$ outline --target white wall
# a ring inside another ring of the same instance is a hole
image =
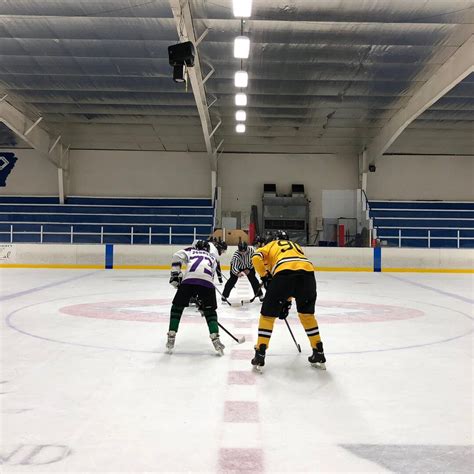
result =
[[[218,184],[222,189],[222,211],[240,211],[249,213],[252,205],[258,205],[260,220],[262,215],[262,196],[264,183],[276,183],[278,194],[287,194],[291,192],[291,184],[304,184],[306,194],[311,201],[310,208],[310,228],[313,228],[317,216],[322,216],[322,191],[330,189],[358,189],[358,161],[356,156],[316,155],[302,155],[282,154],[278,155],[262,154],[222,154],[218,162]]]
[[[210,163],[206,153],[167,152],[74,150],[70,152],[70,173],[66,191],[68,195],[132,197],[211,197]],[[49,161],[43,158],[34,150],[18,149],[16,150],[4,150],[14,152],[18,159],[14,168],[7,179],[7,186],[0,189],[0,195],[58,195],[58,187],[57,168]]]
[[[70,158],[71,165],[68,195],[136,197],[210,197],[211,193],[210,163],[206,153],[123,151],[77,150],[71,151]]]
[[[455,201],[474,200],[474,156],[455,156],[451,157],[437,156],[421,156],[412,155],[408,156],[390,156],[380,159],[376,164],[376,173],[368,173],[367,192],[369,199],[434,200],[450,200]]]
[[[211,183],[209,161],[206,153],[125,151],[72,150],[71,155],[71,169],[68,195],[115,196],[179,196],[206,197],[211,196]],[[303,183],[311,202],[311,225],[322,212],[322,190],[353,190],[358,188],[358,165],[356,156],[271,154],[224,154],[218,159],[219,175],[218,186],[222,187],[222,207],[224,211],[244,212],[248,216],[252,204],[257,204],[261,215],[261,200],[264,183],[276,183],[278,193],[290,193],[291,183]],[[378,161],[376,173],[368,173],[368,195],[370,199],[417,199],[474,200],[474,156],[453,157],[421,156],[389,156]],[[12,150],[19,159],[7,180],[7,186],[0,189],[0,195],[58,195],[57,172],[55,166],[31,149]]]
[[[37,152],[31,149],[15,149],[13,150],[1,150],[14,153],[18,159],[13,169],[7,178],[6,187],[0,187],[0,195],[27,195],[58,196],[58,182],[57,169],[51,162],[44,158]]]

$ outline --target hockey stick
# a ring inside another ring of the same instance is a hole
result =
[[[240,338],[235,337],[232,333],[225,328],[222,324],[217,321],[218,326],[225,332],[233,339],[239,344],[241,344],[245,342],[245,336],[241,336]],[[204,317],[204,311],[199,309],[199,311],[202,317]],[[199,304],[200,307],[202,303],[200,300],[197,300]]]
[[[284,319],[289,331],[294,342],[296,346],[299,353],[301,353],[301,349],[300,345],[297,342],[295,338],[288,322],[286,318]]]
[[[221,324],[218,321],[218,326],[225,332],[234,340],[239,344],[241,344],[245,342],[245,336],[241,336],[239,339],[230,332]]]
[[[239,304],[233,304],[225,297],[223,297],[223,294],[216,288],[215,287],[216,292],[220,294],[224,299],[224,300],[229,306],[234,307],[241,307],[243,304],[242,300]]]
[[[241,303],[242,305],[246,303],[253,303],[254,300],[259,296],[259,292],[260,292],[263,286],[263,281],[259,286],[257,293],[251,299],[247,301],[248,300],[242,300]]]

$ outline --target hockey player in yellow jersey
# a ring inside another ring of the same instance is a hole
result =
[[[251,361],[254,368],[258,370],[264,366],[266,352],[268,348],[274,324],[276,318],[284,319],[288,314],[291,298],[295,299],[299,318],[309,339],[313,353],[308,359],[312,366],[325,370],[325,358],[317,321],[314,315],[316,298],[316,283],[313,266],[297,243],[290,241],[286,232],[277,231],[273,240],[258,249],[252,258],[253,266],[259,274],[266,289],[265,297],[262,305],[259,323],[258,340],[255,349],[255,357]]]

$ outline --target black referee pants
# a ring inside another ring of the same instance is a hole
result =
[[[248,269],[249,271],[247,277],[253,289],[254,295],[256,294],[261,295],[262,293],[259,283],[256,277],[255,270],[253,267],[252,269]],[[224,288],[223,293],[223,297],[228,298],[232,289],[235,285],[238,279],[238,275],[236,275],[231,272],[228,280]]]

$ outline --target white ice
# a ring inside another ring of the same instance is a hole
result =
[[[260,304],[232,307],[219,303],[219,321],[229,330],[248,339],[240,346],[221,332],[226,349],[224,357],[215,356],[205,322],[195,309],[185,310],[172,356],[164,353],[170,304],[174,292],[166,271],[5,269],[0,271],[2,316],[0,393],[1,447],[0,456],[1,472],[326,472],[471,472],[473,435],[473,373],[472,369],[473,275],[435,274],[318,273],[317,315],[327,357],[327,371],[317,371],[306,362],[311,349],[293,308],[288,319],[303,352],[299,355],[282,320],[276,323],[263,375],[251,373],[250,359],[256,338]],[[253,295],[246,280],[240,279],[229,300],[236,302]]]

